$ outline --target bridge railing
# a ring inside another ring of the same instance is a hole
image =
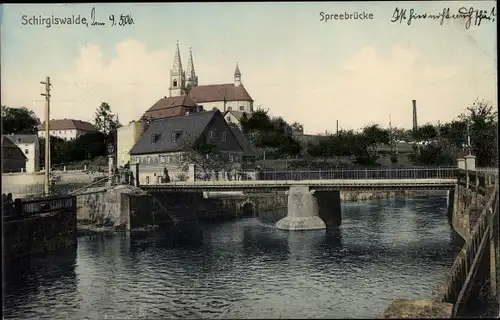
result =
[[[369,169],[347,170],[329,170],[307,171],[262,171],[257,174],[257,180],[374,180],[389,179],[393,180],[404,179],[455,179],[457,176],[457,168],[439,167],[437,168],[385,169]]]
[[[475,167],[476,171],[487,173],[489,173],[497,175],[499,174],[499,168],[491,167]]]
[[[42,197],[44,196],[34,199],[3,199],[3,218],[4,222],[13,220],[31,217],[39,215],[52,213],[53,214],[67,212],[76,208],[76,198],[72,196],[56,196]]]
[[[498,220],[498,203],[499,199],[498,182],[497,178],[495,182],[496,187],[492,189],[494,193],[491,193],[486,205],[482,209],[481,214],[477,221],[473,227],[470,238],[466,242],[446,275],[445,281],[441,286],[434,299],[439,302],[453,303],[453,315],[457,315],[460,311],[466,301],[471,289],[470,287],[472,279],[480,263],[482,256],[487,253],[488,240],[490,240],[491,229],[494,228],[492,221]]]

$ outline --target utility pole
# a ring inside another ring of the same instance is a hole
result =
[[[393,151],[394,147],[393,149],[394,144],[392,130],[391,116],[389,113],[389,135],[391,150],[391,154],[392,154],[394,150]]]
[[[40,94],[45,97],[45,166],[45,176],[44,187],[45,195],[50,195],[50,166],[51,168],[50,159],[50,133],[49,129],[50,117],[50,90],[51,85],[50,81],[50,77],[47,76],[45,82],[43,81],[40,83],[45,85],[45,93]]]
[[[467,140],[468,152],[470,156],[471,154],[471,146],[470,129],[470,124],[468,118],[467,121]]]
[[[339,128],[339,123],[337,119],[336,121],[336,134],[338,134]]]

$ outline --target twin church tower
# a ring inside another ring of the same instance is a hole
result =
[[[177,40],[175,56],[174,57],[173,67],[170,71],[170,79],[169,96],[172,97],[181,96],[189,93],[193,87],[198,87],[198,77],[195,71],[192,52],[191,47],[189,47],[189,56],[186,70],[183,69],[180,53],[179,44]],[[237,87],[241,85],[241,73],[238,66],[237,64],[234,74],[234,85]]]

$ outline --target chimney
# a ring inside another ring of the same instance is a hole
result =
[[[417,113],[416,100],[412,100],[413,110],[413,130],[417,130],[418,128],[417,117]]]

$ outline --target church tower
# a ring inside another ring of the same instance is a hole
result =
[[[186,75],[187,79],[186,82],[186,88],[188,92],[192,86],[193,87],[194,87],[198,85],[198,77],[197,77],[195,72],[193,60],[192,51],[191,47],[189,47],[189,56]]]
[[[237,62],[234,74],[234,82],[235,86],[237,86],[241,85],[241,73],[239,69],[238,63]]]
[[[177,45],[175,54],[174,59],[173,67],[170,72],[170,84],[169,93],[170,97],[183,95],[185,92],[185,74],[182,68],[182,64],[180,55],[179,44],[177,40]]]

